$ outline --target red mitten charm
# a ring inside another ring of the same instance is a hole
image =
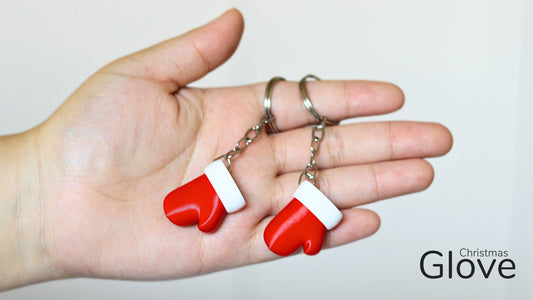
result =
[[[217,160],[206,167],[203,175],[176,189],[167,195],[164,200],[164,210],[168,219],[175,224],[181,226],[189,226],[198,223],[198,228],[204,232],[212,232],[217,228],[226,214],[236,212],[246,205],[244,199],[234,180],[225,165],[221,160]]]
[[[310,255],[317,254],[321,249],[326,231],[335,227],[342,220],[342,214],[326,196],[309,181],[303,181],[293,195],[293,199],[281,212],[277,214],[267,226],[264,233],[264,239],[270,250],[279,255],[286,256],[292,253],[303,246],[304,253]]]

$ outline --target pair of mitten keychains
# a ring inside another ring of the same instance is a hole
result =
[[[311,153],[311,158],[309,163],[301,174],[298,187],[293,195],[293,199],[273,218],[267,226],[264,233],[264,240],[269,249],[275,253],[284,256],[289,255],[302,247],[304,252],[309,255],[317,254],[322,247],[326,231],[335,227],[342,220],[342,215],[338,208],[316,187],[316,175],[317,171],[316,160],[320,144],[324,136],[325,125],[334,124],[319,115],[313,107],[307,95],[305,83],[308,78],[313,78],[319,80],[316,76],[306,75],[300,82],[299,86],[304,106],[319,120],[312,132]],[[264,103],[266,115],[259,124],[249,129],[232,150],[218,158],[206,167],[202,175],[169,193],[164,200],[164,210],[167,217],[171,222],[179,226],[189,226],[197,223],[200,230],[204,232],[213,232],[219,226],[226,215],[237,211],[245,206],[245,200],[230,173],[231,159],[237,154],[241,152],[258,137],[263,127],[268,124],[270,131],[276,133],[277,129],[273,122],[273,117],[271,113],[271,99],[272,89],[275,83],[284,79],[280,77],[273,77],[266,86]]]

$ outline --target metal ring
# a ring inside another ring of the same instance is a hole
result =
[[[285,81],[285,78],[277,76],[270,79],[270,80],[267,85],[265,91],[264,101],[264,105],[266,117],[267,120],[269,120],[268,123],[267,132],[272,133],[276,133],[280,132],[273,121],[274,120],[274,116],[273,116],[271,111],[272,105],[272,99],[271,101],[272,92],[274,85],[279,81]]]
[[[339,121],[331,121],[326,118],[321,116],[314,108],[308,96],[308,94],[306,88],[306,80],[309,78],[317,80],[321,80],[320,78],[314,75],[310,74],[308,74],[301,79],[299,83],[299,88],[302,99],[303,102],[305,107],[313,116],[319,122],[321,122],[324,118],[325,120],[325,124],[329,126],[330,125],[337,125],[341,122]]]

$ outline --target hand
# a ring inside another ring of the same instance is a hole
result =
[[[276,124],[282,133],[268,135],[264,133],[244,152],[232,161],[231,173],[247,201],[243,210],[227,216],[215,232],[208,234],[199,231],[196,226],[178,228],[165,217],[162,204],[166,194],[198,176],[213,159],[229,150],[248,128],[256,124],[264,114],[262,103],[266,83],[227,88],[198,89],[187,86],[227,60],[236,49],[243,31],[243,21],[239,11],[231,10],[211,23],[178,37],[112,62],[90,77],[47,121],[25,134],[35,147],[38,189],[33,200],[24,202],[35,218],[20,216],[20,224],[38,223],[32,227],[39,239],[38,253],[46,263],[46,275],[39,279],[82,276],[133,279],[162,279],[186,277],[278,258],[265,245],[262,236],[266,223],[290,201],[297,184],[299,174],[308,162],[311,128],[305,126],[315,121],[302,105],[296,82],[280,82],[274,87],[273,108]],[[326,246],[333,247],[372,235],[379,228],[379,218],[374,212],[352,207],[424,189],[432,182],[433,169],[423,158],[445,154],[451,147],[451,134],[439,124],[412,122],[375,122],[328,127],[318,158],[320,188],[342,211],[345,219],[326,237]],[[307,83],[309,95],[317,111],[333,120],[391,112],[403,106],[403,95],[400,89],[389,83],[357,81],[322,81]]]

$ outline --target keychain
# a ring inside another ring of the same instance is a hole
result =
[[[248,129],[244,135],[229,152],[218,157],[204,169],[204,174],[184,185],[179,187],[171,192],[165,197],[163,206],[167,218],[173,223],[179,226],[188,226],[198,223],[199,230],[206,232],[212,232],[219,226],[226,214],[236,212],[245,206],[245,200],[230,173],[232,159],[244,150],[259,137],[263,127],[268,124],[271,131],[278,132],[273,122],[273,117],[271,111],[271,97],[273,86],[279,81],[285,80],[281,77],[273,77],[266,86],[264,104],[266,114],[258,124]]]
[[[293,196],[293,200],[277,214],[266,227],[264,234],[264,239],[270,250],[279,255],[287,256],[303,246],[304,253],[311,255],[317,254],[322,247],[326,231],[334,228],[342,220],[342,214],[338,208],[316,187],[317,183],[316,178],[318,170],[316,158],[320,149],[320,145],[325,135],[326,125],[335,125],[339,122],[332,122],[321,116],[314,108],[307,94],[305,83],[308,78],[321,80],[313,75],[307,75],[298,83],[304,105],[317,120],[317,124],[312,128],[311,155],[310,160],[299,178],[298,187]]]

